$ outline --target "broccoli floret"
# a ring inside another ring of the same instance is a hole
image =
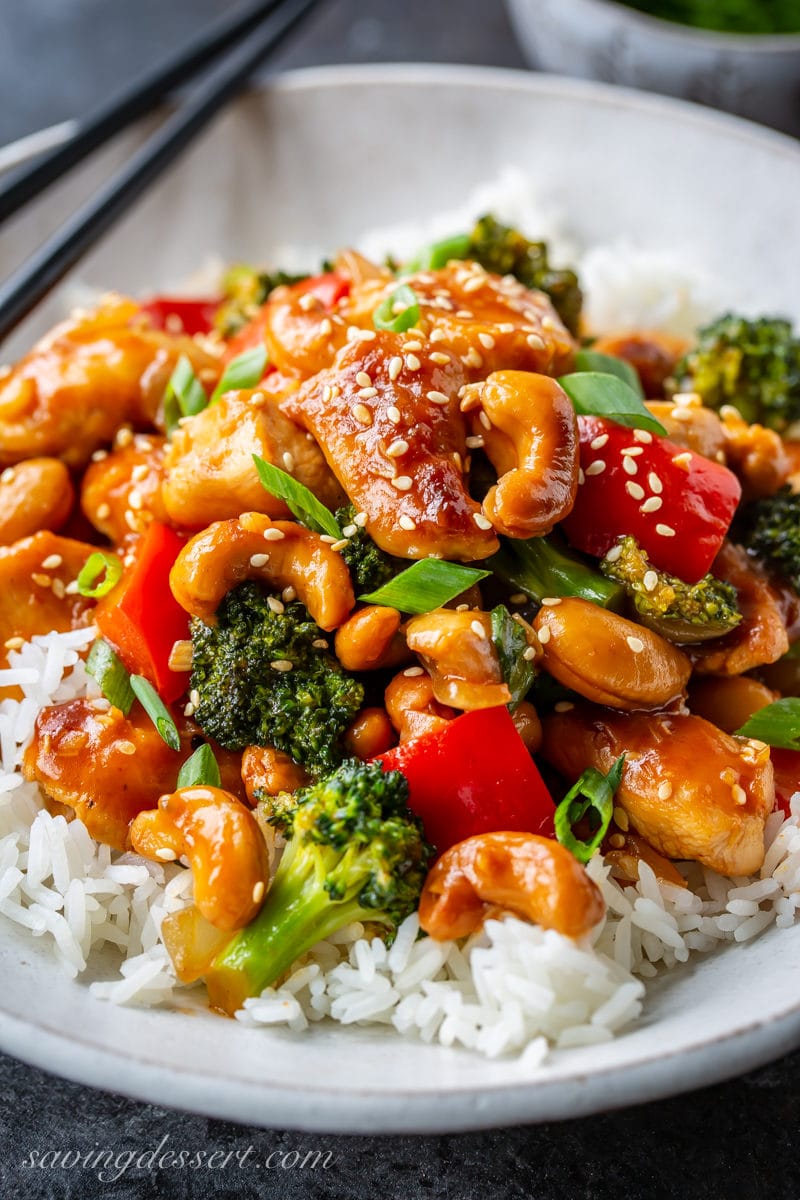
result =
[[[508,585],[540,604],[544,598],[570,596],[582,598],[606,608],[619,609],[624,601],[624,590],[620,584],[612,582],[587,563],[564,549],[556,534],[526,540],[518,539],[502,539],[501,550],[485,561],[485,566]]]
[[[743,617],[737,606],[737,593],[732,585],[709,574],[696,583],[690,584],[654,568],[632,535],[618,540],[599,565],[605,575],[623,585],[641,622],[673,642],[694,643],[720,637],[737,626]]]
[[[287,273],[280,270],[273,272],[263,272],[245,264],[238,264],[229,268],[223,278],[222,285],[224,300],[217,311],[215,318],[216,327],[224,337],[231,337],[256,315],[259,308],[276,287],[301,282],[308,275]]]
[[[758,422],[781,432],[800,417],[800,339],[795,336],[790,321],[774,317],[764,317],[752,320],[728,312],[699,330],[697,344],[678,364],[675,370],[675,387],[697,392],[708,406],[717,409],[726,404],[735,406],[748,423]]]
[[[318,646],[326,636],[299,602],[288,603],[277,612],[271,610],[266,592],[256,583],[245,582],[227,594],[219,608],[214,626],[194,618],[191,627],[193,650],[191,686],[200,695],[194,718],[207,735],[226,748],[239,750],[251,744],[273,746],[290,754],[294,759],[314,772],[329,772],[343,760],[342,736],[363,702],[363,687],[355,678],[343,670],[333,656]]]
[[[765,561],[766,565],[788,581],[796,591],[800,592],[800,495],[793,493],[790,487],[786,486],[773,495],[754,501],[745,507],[737,524],[737,537],[746,547]]]
[[[408,783],[399,771],[384,772],[380,764],[348,760],[331,776],[299,791],[294,797],[283,796],[264,812],[267,819],[281,830],[288,841],[264,905],[255,920],[235,936],[214,961],[206,980],[212,1003],[232,1013],[246,997],[257,994],[280,978],[310,946],[356,920],[382,926],[390,939],[401,922],[416,909],[432,851],[424,840],[420,821],[408,809]]]
[[[576,273],[570,269],[555,269],[549,264],[547,243],[530,241],[518,231],[499,222],[490,214],[479,219],[472,231],[470,248],[465,257],[478,262],[487,270],[500,275],[512,274],[527,287],[545,292],[567,328],[576,336],[578,332],[583,298]]]
[[[401,569],[393,558],[380,549],[364,528],[355,523],[356,509],[352,504],[336,510],[335,517],[340,528],[347,531],[348,542],[340,552],[350,571],[356,586],[357,593],[364,593],[373,591],[380,587]]]

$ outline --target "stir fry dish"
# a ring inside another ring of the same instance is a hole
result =
[[[0,378],[0,640],[4,654],[0,723],[31,704],[36,718],[19,767],[49,812],[121,856],[191,882],[186,902],[159,917],[159,935],[180,982],[203,981],[212,1007],[230,1015],[282,986],[318,943],[357,942],[383,963],[396,941],[477,945],[488,922],[534,927],[589,948],[609,903],[597,870],[605,871],[624,900],[645,878],[686,896],[696,868],[740,883],[764,868],[769,820],[787,817],[800,777],[800,446],[800,343],[787,320],[723,314],[688,341],[647,329],[592,333],[583,324],[577,275],[551,266],[547,247],[487,215],[471,231],[423,249],[413,261],[375,263],[348,249],[310,278],[232,267],[216,297],[138,302],[113,294],[62,322]],[[31,700],[26,651],[48,637],[83,632],[74,660],[86,684],[67,696],[41,682]]]

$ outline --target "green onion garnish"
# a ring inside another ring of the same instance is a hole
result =
[[[469,234],[458,234],[431,244],[420,251],[405,267],[406,272],[413,272],[439,269],[444,267],[452,260],[462,260],[468,257],[473,240]]]
[[[311,530],[340,540],[343,534],[333,514],[315,497],[311,491],[283,470],[271,464],[254,453],[253,457],[261,484],[267,492],[286,503],[294,516]]]
[[[583,349],[578,351],[575,357],[575,368],[578,373],[602,373],[615,375],[634,390],[641,399],[645,399],[644,391],[638,373],[632,365],[625,360],[615,356],[605,354],[591,349]]]
[[[613,799],[621,779],[625,757],[624,753],[616,761],[607,776],[594,768],[587,768],[557,807],[554,816],[556,838],[563,845],[583,864],[588,862],[600,845],[607,831],[613,815]],[[591,839],[587,841],[578,840],[573,832],[574,827],[585,815],[590,812],[589,820],[594,829]]]
[[[140,675],[130,675],[130,686],[144,708],[164,742],[175,751],[180,751],[180,738],[174,720],[153,686],[147,679]]]
[[[127,716],[133,703],[134,697],[129,674],[114,650],[104,639],[98,639],[92,646],[86,660],[86,670],[96,681],[106,699]]]
[[[183,354],[178,360],[167,385],[163,401],[166,430],[169,436],[173,432],[181,417],[196,415],[208,405],[208,398],[204,389],[197,377],[190,360]]]
[[[176,786],[178,789],[188,787],[204,785],[220,788],[221,784],[221,778],[218,764],[213,752],[208,744],[203,743],[195,751],[182,765],[178,774]]]
[[[787,697],[767,705],[751,715],[742,727],[736,730],[736,735],[756,739],[774,747],[793,750],[800,750],[800,698]]]
[[[492,637],[498,656],[504,680],[510,691],[511,699],[508,705],[509,711],[513,712],[524,698],[532,686],[535,675],[533,661],[524,657],[529,644],[524,629],[520,623],[514,619],[505,605],[499,604],[491,611],[491,623]]]
[[[122,562],[115,554],[101,551],[96,551],[89,556],[77,577],[77,585],[79,594],[85,597],[98,598],[104,596],[110,592],[122,576],[123,568]]]
[[[420,318],[420,310],[418,298],[412,287],[406,284],[402,284],[377,306],[373,313],[373,323],[376,329],[400,333],[412,328]]]
[[[374,604],[392,607],[402,612],[413,614],[424,614],[442,606],[488,576],[490,572],[436,559],[424,559],[418,561],[372,593],[360,596],[359,600]]]
[[[216,403],[222,395],[228,391],[248,389],[256,386],[263,377],[268,357],[266,347],[262,345],[253,348],[240,354],[227,365],[221,378],[211,397],[210,404]]]
[[[600,415],[626,427],[644,429],[663,436],[667,436],[667,429],[649,413],[638,393],[616,374],[596,371],[570,373],[557,380],[566,391],[578,415]]]

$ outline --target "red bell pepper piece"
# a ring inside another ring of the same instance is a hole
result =
[[[406,742],[377,757],[386,770],[399,770],[407,777],[410,793],[409,806],[422,820],[426,837],[441,852],[470,836],[493,831],[521,831],[554,838],[553,801],[505,706],[472,711],[452,720],[441,730]]]
[[[221,302],[218,298],[193,299],[164,296],[157,296],[142,305],[142,310],[156,328],[174,333],[182,332],[190,336],[209,333],[213,329],[215,314]]]
[[[349,294],[351,281],[333,272],[308,278],[288,287],[294,295],[312,294],[320,300],[326,310],[331,311],[339,299]],[[228,343],[226,351],[226,361],[230,361],[245,351],[261,344],[264,340],[264,331],[268,318],[268,309],[266,303],[249,323],[242,328]]]
[[[656,568],[694,584],[708,572],[730,526],[741,496],[740,482],[729,469],[662,437],[627,428],[597,416],[579,416],[582,480],[573,510],[562,524],[571,545],[584,552],[601,558],[621,535],[633,535]]]
[[[126,570],[118,585],[98,603],[93,617],[104,637],[114,646],[127,669],[148,679],[166,703],[174,701],[186,690],[189,676],[184,672],[175,672],[167,665],[174,642],[189,638],[189,616],[174,598],[169,585],[169,573],[184,542],[171,528],[153,522],[139,542],[134,565]]]
[[[800,751],[771,747],[770,756],[773,765],[776,797],[775,809],[782,811],[785,817],[790,816],[790,797],[800,790]]]

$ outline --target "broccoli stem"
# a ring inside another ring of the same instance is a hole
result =
[[[297,959],[319,941],[355,921],[364,920],[381,923],[383,913],[365,908],[358,900],[358,886],[340,900],[333,899],[325,890],[315,869],[316,860],[306,847],[295,848],[295,841],[289,841],[273,882],[258,916],[247,926],[236,933],[229,944],[217,955],[205,980],[212,1006],[231,1014],[241,1008],[245,999],[259,994],[282,977]],[[364,881],[359,876],[359,887]]]
[[[486,561],[486,567],[502,580],[540,604],[545,597],[571,596],[579,597],[606,608],[617,610],[624,605],[625,591],[621,585],[606,578],[591,566],[565,551],[552,536],[526,540],[504,539],[500,550]]]

